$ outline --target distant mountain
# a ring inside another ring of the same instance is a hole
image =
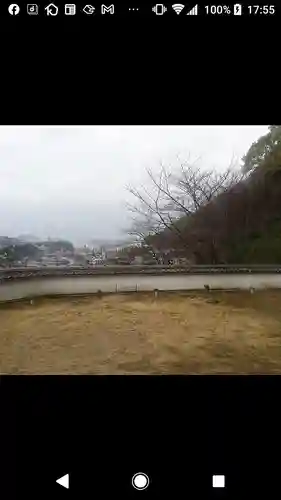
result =
[[[11,237],[5,236],[0,236],[0,248],[1,248],[12,245],[17,245],[21,243],[21,240],[18,238]]]
[[[17,237],[20,241],[35,243],[36,243],[40,241],[40,238],[31,234],[22,234]]]

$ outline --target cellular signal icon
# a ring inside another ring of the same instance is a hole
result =
[[[172,7],[174,11],[175,11],[178,16],[184,8],[185,6],[182,4],[173,4]]]
[[[198,4],[194,6],[187,14],[188,15],[198,15]]]

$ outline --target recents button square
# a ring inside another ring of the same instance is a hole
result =
[[[224,488],[225,486],[225,475],[213,475],[212,478],[212,484],[213,488]]]

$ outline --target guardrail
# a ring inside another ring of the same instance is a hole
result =
[[[281,273],[281,264],[271,265],[273,264],[266,264],[260,265],[256,264],[254,265],[200,265],[180,266],[172,265],[168,266],[154,265],[156,266],[146,265],[140,266],[134,265],[120,266],[122,265],[110,266],[81,267],[66,267],[62,266],[56,267],[44,267],[4,268],[0,269],[0,283],[5,281],[39,278],[73,276],[117,275],[124,274],[128,275],[141,274],[155,275],[168,274],[243,274],[247,273],[264,274],[268,273],[271,274]]]

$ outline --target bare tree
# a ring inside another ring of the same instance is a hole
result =
[[[159,241],[168,241],[170,246],[176,246],[189,250],[192,238],[192,233],[187,231],[187,223],[193,214],[206,205],[213,199],[220,194],[227,191],[230,187],[238,183],[243,177],[241,170],[235,169],[233,161],[226,171],[220,173],[214,170],[204,170],[196,163],[183,162],[178,158],[179,164],[176,168],[166,167],[161,163],[158,172],[147,169],[148,186],[142,185],[138,188],[130,186],[126,187],[130,194],[134,196],[136,203],[126,205],[132,214],[132,227],[129,233],[137,235],[141,238],[157,235]]]

